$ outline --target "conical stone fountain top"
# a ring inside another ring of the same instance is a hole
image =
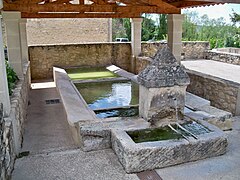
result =
[[[143,86],[149,88],[150,88],[171,87],[177,85],[181,86],[185,86],[189,84],[190,80],[187,74],[184,70],[184,66],[181,65],[176,59],[173,55],[168,47],[164,47],[156,53],[151,64],[141,72],[139,73],[138,78],[139,83]]]

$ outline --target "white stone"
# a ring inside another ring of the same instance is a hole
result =
[[[9,96],[8,87],[6,71],[5,58],[4,54],[3,41],[2,28],[0,28],[0,102],[4,104],[3,105],[4,116],[8,116],[10,112],[10,100]],[[2,24],[2,20],[0,17],[0,24]]]
[[[20,29],[19,24],[21,17],[21,12],[9,11],[3,11],[2,13],[3,19],[5,23],[7,40],[8,58],[9,61],[12,67],[15,71],[19,78],[23,76],[23,72],[22,53],[21,46]]]
[[[141,53],[141,31],[142,27],[141,22],[142,24],[142,18],[132,18],[130,19],[131,23],[131,43],[132,51],[132,55],[136,57],[137,56]]]

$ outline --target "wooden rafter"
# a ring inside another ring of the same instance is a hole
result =
[[[5,4],[4,6],[4,10],[7,11],[18,11],[26,13],[50,12],[102,12],[109,12],[130,13],[163,13],[174,14],[178,14],[180,13],[180,9],[174,8],[176,9],[169,9],[164,6],[160,7],[154,6],[119,6],[115,4],[113,5],[98,5],[94,4],[90,5],[68,4],[55,4],[51,3],[45,4],[30,4],[26,6],[21,5],[16,3],[11,3],[13,4]]]
[[[211,2],[208,2],[208,3],[200,1],[195,2],[197,1],[180,1],[171,3],[173,5],[177,7],[178,8],[183,8],[192,7],[204,5],[210,5],[215,3]]]
[[[240,3],[240,0],[89,0],[93,3],[85,4],[84,0],[79,0],[79,4],[73,4],[73,0],[3,0],[3,10],[8,11],[19,11],[22,13],[22,17],[29,18],[55,18],[102,18],[117,18],[140,17],[142,13],[172,14],[181,14],[181,8],[200,6],[211,5],[225,3]]]
[[[22,18],[137,18],[141,17],[141,14],[133,13],[128,14],[120,13],[22,13]]]

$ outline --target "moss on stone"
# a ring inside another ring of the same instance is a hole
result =
[[[80,80],[92,79],[109,78],[118,77],[118,75],[113,73],[110,71],[104,68],[73,68],[75,69],[70,69],[66,70],[68,74],[68,76],[73,80],[81,79]]]

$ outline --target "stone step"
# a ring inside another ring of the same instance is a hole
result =
[[[231,130],[232,128],[232,114],[228,112],[209,105],[205,105],[207,106],[202,106],[196,109],[196,111],[192,112],[185,113],[185,117],[186,116],[192,119],[200,120],[204,120],[218,127],[223,130]]]
[[[194,110],[195,110],[200,107],[203,106],[209,105],[210,107],[210,101],[200,97],[191,93],[187,92],[186,93],[186,98],[185,105],[190,108]]]

